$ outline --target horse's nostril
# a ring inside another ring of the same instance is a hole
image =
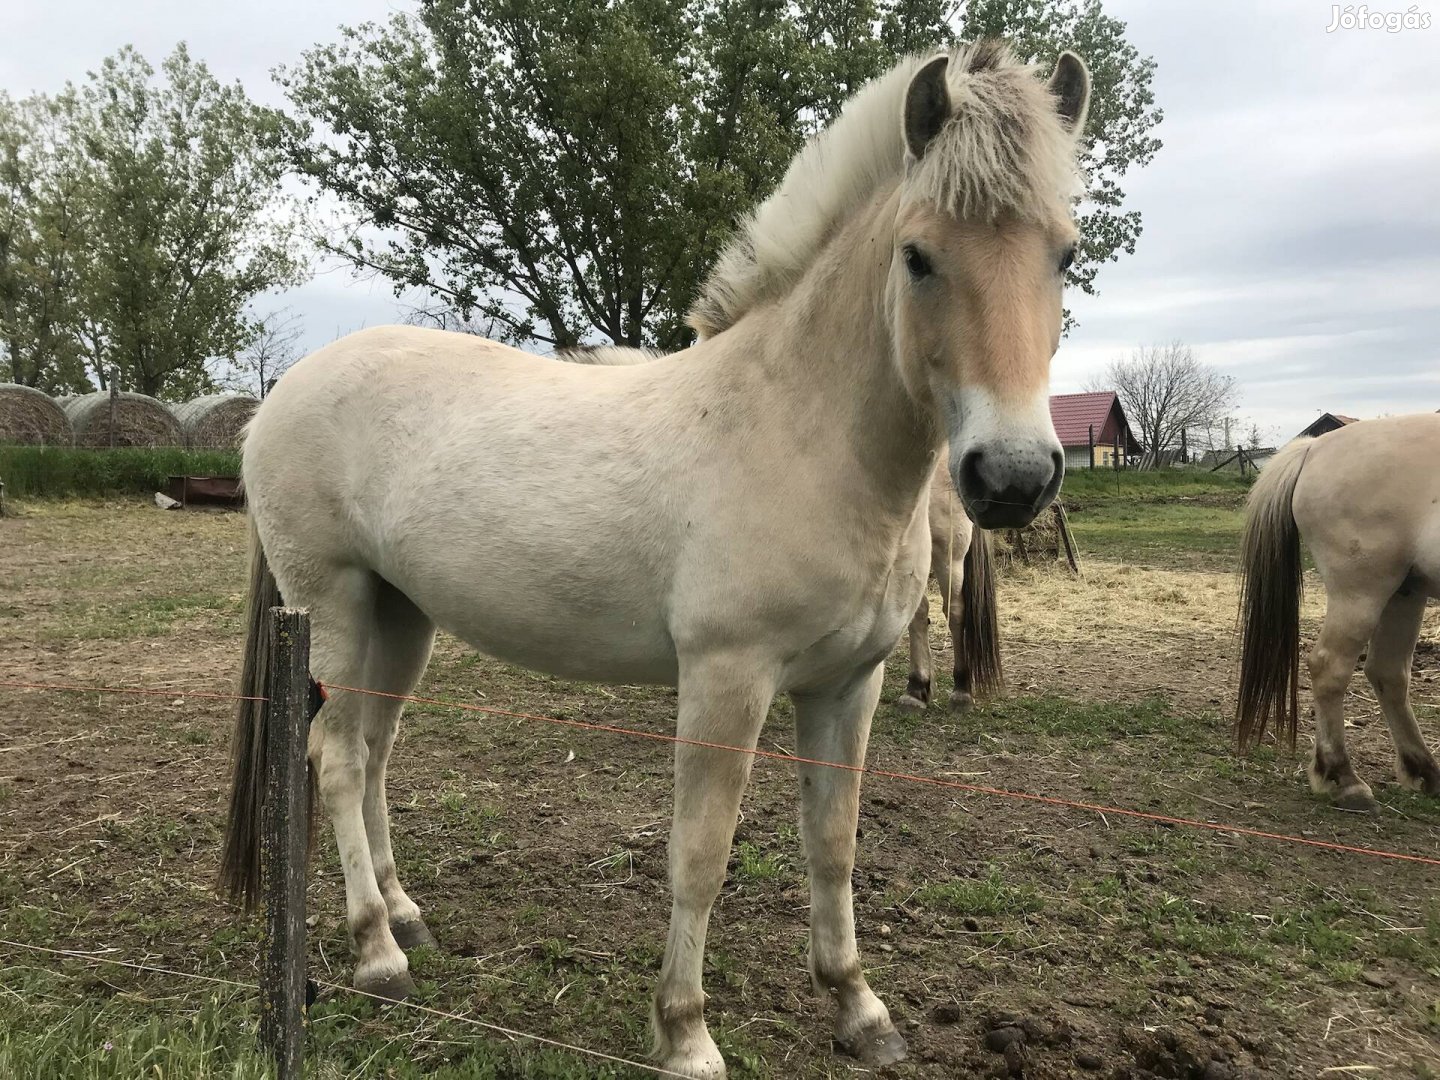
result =
[[[980,476],[980,464],[983,454],[979,451],[968,451],[962,456],[960,472],[961,494],[970,494],[974,496],[978,496],[984,493],[986,486]]]

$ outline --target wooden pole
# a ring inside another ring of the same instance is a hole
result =
[[[308,784],[306,761],[310,699],[308,669],[310,644],[308,611],[273,607],[271,611],[271,661],[267,686],[266,763],[267,789],[262,820],[261,862],[265,896],[265,945],[262,961],[260,1033],[262,1044],[275,1061],[277,1080],[302,1080],[306,1012],[305,957],[305,887],[308,820]]]
[[[118,368],[113,366],[110,370],[109,401],[109,444],[112,449],[115,445],[115,432],[119,390],[118,381]]]
[[[1062,552],[1057,551],[1057,555],[1063,553],[1072,572],[1077,575],[1081,573],[1078,557],[1078,552],[1068,524],[1068,517],[1060,500],[1058,499],[1052,504],[1055,516],[1060,545],[1064,547]]]
[[[1096,467],[1095,460],[1095,438],[1094,425],[1090,424],[1088,429],[1089,459],[1088,467],[1092,470]]]

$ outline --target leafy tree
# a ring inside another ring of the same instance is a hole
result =
[[[212,385],[206,362],[214,358],[235,358],[253,341],[257,325],[245,315],[248,303],[261,293],[295,281],[299,270],[278,190],[284,164],[276,143],[280,117],[249,102],[239,84],[223,86],[181,44],[162,64],[159,73],[129,46],[108,59],[79,91],[75,132],[89,161],[86,270],[79,288],[80,325],[77,332],[86,361],[103,388],[109,367],[117,367],[124,387],[160,396],[189,396]]]
[[[970,0],[960,14],[961,37],[1002,36],[1011,40],[1019,53],[1049,66],[1065,47],[1083,57],[1091,72],[1092,88],[1080,166],[1086,179],[1086,197],[1077,218],[1081,235],[1080,252],[1069,272],[1068,282],[1094,295],[1096,276],[1103,265],[1133,251],[1143,228],[1139,210],[1123,210],[1125,194],[1119,183],[1130,170],[1148,164],[1162,145],[1152,132],[1163,118],[1151,86],[1156,64],[1152,58],[1144,57],[1124,38],[1125,23],[1105,14],[1100,0]]]
[[[314,49],[279,77],[300,118],[286,138],[295,167],[344,206],[349,220],[319,238],[323,250],[393,281],[397,293],[423,289],[465,324],[495,325],[509,341],[571,345],[599,333],[620,344],[678,347],[690,339],[680,320],[735,220],[774,186],[805,137],[833,116],[847,96],[906,51],[937,46],[954,35],[1004,34],[1035,60],[1051,61],[1062,47],[1077,47],[1093,67],[1096,91],[1086,143],[1091,195],[1083,219],[1088,235],[1071,279],[1090,292],[1100,264],[1132,249],[1141,227],[1138,212],[1124,211],[1119,179],[1159,148],[1150,133],[1160,118],[1149,87],[1155,65],[1125,41],[1123,24],[1104,15],[1098,0],[974,0],[963,4],[917,0],[423,0],[419,13],[345,30],[339,43]]]
[[[73,332],[76,321],[76,288],[82,256],[87,173],[83,156],[67,135],[75,113],[75,96],[67,92],[52,100],[38,96],[16,102],[0,93],[0,354],[6,359],[0,377],[57,394],[88,388],[78,341]]]

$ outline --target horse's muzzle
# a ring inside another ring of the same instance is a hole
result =
[[[966,510],[975,524],[984,529],[1022,528],[1028,525],[1052,502],[1059,490],[1064,474],[1064,454],[1058,448],[1047,454],[997,455],[971,449],[962,455],[954,481]]]

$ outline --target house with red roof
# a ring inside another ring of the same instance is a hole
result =
[[[1117,452],[1122,466],[1125,458],[1142,453],[1143,447],[1133,434],[1118,397],[1114,391],[1051,395],[1049,403],[1052,422],[1063,448],[1066,468],[1116,467]]]

